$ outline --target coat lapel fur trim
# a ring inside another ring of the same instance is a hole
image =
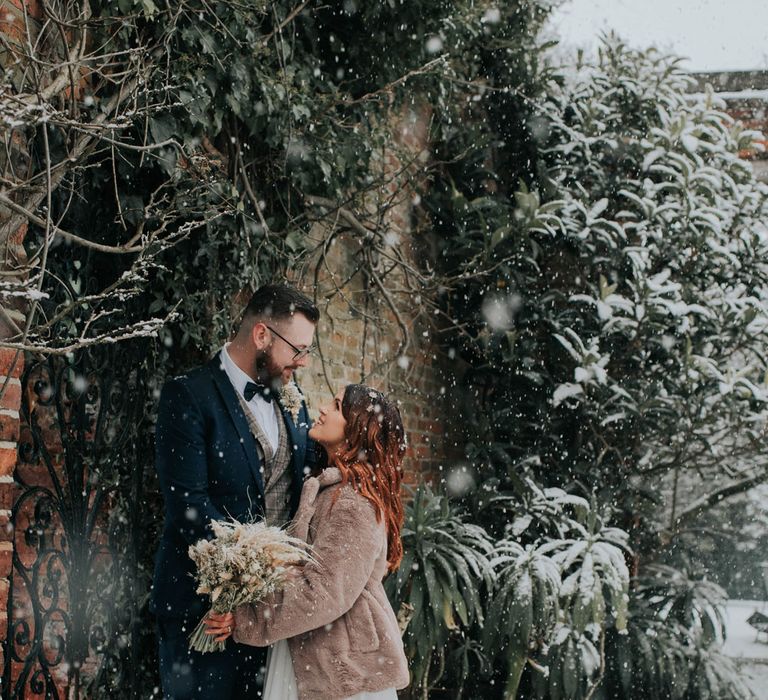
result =
[[[316,509],[316,500],[320,490],[341,482],[342,478],[339,469],[334,467],[328,467],[316,477],[309,478],[304,482],[299,507],[290,529],[292,535],[307,542],[308,536],[309,524]]]

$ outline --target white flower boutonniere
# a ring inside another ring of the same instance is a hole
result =
[[[297,423],[301,407],[303,400],[303,396],[298,387],[294,381],[290,381],[281,388],[279,395],[279,400],[284,409],[289,412],[294,422]]]

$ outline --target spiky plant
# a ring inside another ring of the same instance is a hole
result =
[[[451,634],[467,629],[476,622],[483,624],[483,591],[490,591],[493,585],[493,571],[490,561],[494,551],[493,543],[483,528],[466,522],[453,508],[446,497],[436,494],[426,485],[421,485],[413,493],[413,497],[406,509],[406,519],[402,534],[404,555],[399,571],[387,580],[387,591],[396,610],[404,603],[413,607],[413,615],[405,632],[404,639],[413,674],[413,687],[421,689],[423,697],[427,695],[431,678],[438,679],[443,675],[446,645]],[[431,669],[434,661],[438,662],[437,672]]]

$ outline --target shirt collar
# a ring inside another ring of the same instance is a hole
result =
[[[254,381],[251,377],[246,374],[234,361],[229,354],[227,348],[229,344],[227,344],[221,348],[221,356],[222,366],[225,372],[228,376],[233,386],[240,396],[243,396],[246,384]],[[261,397],[254,397],[254,400]]]

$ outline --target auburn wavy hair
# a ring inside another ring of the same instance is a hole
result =
[[[346,387],[341,405],[342,416],[346,419],[344,448],[329,458],[329,463],[340,470],[343,484],[348,483],[375,507],[377,522],[385,521],[388,541],[387,560],[389,572],[398,569],[403,554],[401,534],[404,518],[404,512],[401,495],[402,463],[406,448],[405,434],[400,413],[395,403],[391,401],[382,393],[361,384],[351,384]]]

